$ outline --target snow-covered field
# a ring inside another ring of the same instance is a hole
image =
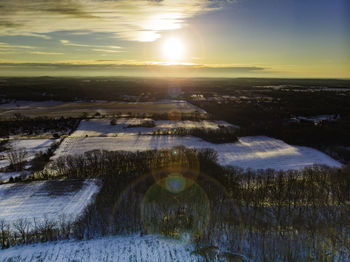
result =
[[[3,104],[0,104],[0,108],[9,109],[24,109],[41,107],[56,106],[64,104],[64,102],[60,101],[49,100],[45,101],[30,101],[22,100],[18,100],[16,101],[11,101],[7,103]]]
[[[96,101],[82,101],[66,102],[53,100],[41,101],[18,100],[16,101],[13,100],[7,103],[0,104],[0,108],[7,109],[31,109],[36,108],[38,109],[46,107],[52,107],[71,104],[82,105],[89,104],[93,105],[97,103],[100,104],[110,105],[117,104],[128,104],[133,105],[131,104],[148,105],[172,105],[178,109],[189,109],[196,110],[201,113],[205,114],[206,111],[196,106],[189,103],[185,100],[177,99],[169,100],[171,99],[163,99],[158,101],[146,102],[135,102],[113,101],[98,100]]]
[[[171,100],[167,99],[163,99],[156,102],[145,102],[143,103],[160,104],[172,104],[176,105],[176,108],[179,109],[191,109],[199,112],[200,113],[204,114],[208,113],[205,110],[190,103],[185,100],[178,99],[174,100],[176,99]]]
[[[0,172],[0,183],[4,182],[8,182],[11,177],[14,179],[18,177],[25,177],[29,175],[31,173],[27,171],[19,171],[17,172]]]
[[[127,112],[146,113],[168,113],[174,110],[184,113],[198,112],[202,114],[206,114],[206,111],[184,100],[178,99],[176,100],[163,100],[148,102],[135,102],[113,101],[76,101],[72,102],[50,101],[13,101],[4,104],[0,104],[0,116],[5,117],[12,117],[17,113],[27,116],[33,117],[44,116],[52,117],[71,116],[80,116],[87,111],[91,116],[98,112],[101,114],[113,115],[119,112],[129,113]]]
[[[39,222],[46,218],[52,221],[57,221],[60,215],[65,215],[69,221],[77,218],[88,204],[92,201],[95,195],[100,189],[99,180],[50,180],[48,181],[42,181],[27,183],[20,183],[0,185],[0,220],[3,219],[8,223],[12,223],[19,219],[26,219],[32,223],[34,218]]]
[[[79,155],[91,150],[97,149],[113,151],[123,150],[126,151],[143,151],[152,149],[169,148],[181,145],[192,148],[210,148],[218,151],[218,159],[220,164],[238,166],[243,168],[260,169],[265,169],[272,168],[278,170],[282,170],[299,169],[316,164],[340,167],[341,164],[325,154],[315,149],[305,147],[288,145],[283,141],[264,136],[250,137],[241,137],[237,143],[216,144],[210,143],[198,138],[190,136],[169,136],[163,135],[159,136],[130,134],[116,137],[69,137],[64,140],[56,151],[53,159],[63,155]]]
[[[52,144],[57,140],[53,139],[21,139],[19,140],[9,140],[5,146],[5,147],[13,150],[17,150],[24,149],[27,153],[25,160],[29,161],[33,159],[36,153],[41,152],[39,151],[45,152],[49,149]],[[10,164],[8,159],[7,158],[8,151],[2,151],[4,152],[0,152],[0,168],[6,167]]]
[[[170,136],[162,135],[160,136],[150,135],[152,131],[161,129],[194,128],[218,129],[222,126],[228,126],[238,128],[223,121],[154,121],[150,119],[118,118],[115,125],[110,125],[110,119],[94,119],[87,121],[82,121],[76,131],[69,137],[65,139],[55,153],[53,159],[63,155],[79,155],[91,150],[99,149],[103,150],[114,151],[122,150],[127,151],[143,151],[152,149],[169,148],[181,145],[192,148],[209,148],[217,150],[220,164],[238,166],[243,168],[260,169],[266,169],[270,168],[281,170],[299,169],[316,164],[340,167],[341,164],[317,150],[311,148],[289,145],[280,140],[267,137],[241,137],[237,143],[214,144],[192,136]],[[145,121],[153,121],[155,127],[127,127],[130,125],[138,125]]]
[[[86,241],[65,241],[24,246],[11,248],[7,250],[0,250],[0,261],[7,262],[35,262],[39,261],[43,262],[58,261],[64,262],[68,261],[85,262],[91,261],[92,262],[98,261],[111,262],[163,262],[189,262],[202,261],[199,256],[192,254],[193,249],[193,245],[185,245],[175,241],[153,236],[146,236],[142,237],[136,236],[118,236],[98,239]]]
[[[136,134],[140,133],[144,134],[148,134],[155,130],[164,129],[185,128],[189,129],[194,128],[218,129],[220,125],[221,126],[230,126],[235,127],[228,123],[223,121],[176,121],[162,120],[154,121],[150,119],[124,118],[118,118],[115,125],[110,125],[111,119],[92,119],[88,121],[86,120],[81,121],[76,131],[71,134],[71,137],[85,137],[86,135],[90,137],[93,136],[107,136],[111,137],[120,136],[126,134]],[[138,125],[146,121],[155,123],[155,127],[134,127],[128,128],[129,125]]]
[[[321,115],[305,117],[303,116],[298,116],[297,119],[300,120],[314,122],[314,124],[321,123],[319,122],[326,121],[335,121],[339,120],[340,116],[338,115],[331,114],[329,115]]]

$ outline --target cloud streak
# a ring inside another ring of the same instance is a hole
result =
[[[0,42],[0,50],[2,51],[7,50],[24,49],[34,49],[37,47],[25,45],[19,45],[11,44],[3,42]]]
[[[127,63],[116,60],[95,60],[91,61],[72,61],[53,63],[32,63],[20,62],[16,63],[4,61],[0,61],[0,71],[8,68],[22,70],[41,70],[43,69],[68,71],[73,70],[77,72],[80,70],[89,70],[93,71],[98,70],[106,70],[124,72],[128,71],[129,72],[145,71],[162,72],[187,73],[193,71],[216,73],[236,73],[263,72],[267,68],[255,66],[223,66],[192,64],[187,64],[169,65],[157,63]]]
[[[60,43],[67,46],[71,46],[84,47],[88,47],[89,45],[84,44],[72,43],[71,41],[67,40],[60,40]]]
[[[29,35],[42,37],[51,32],[58,31],[77,30],[75,31],[86,30],[93,32],[105,32],[114,34],[118,38],[133,41],[154,41],[160,37],[162,31],[179,29],[185,25],[185,21],[189,18],[204,12],[217,9],[226,1],[194,0],[165,0],[161,1],[139,0],[62,0],[58,1],[54,0],[3,0],[0,5],[0,35]]]
[[[62,55],[65,53],[55,52],[50,52],[36,51],[32,51],[34,52],[30,52],[30,54],[39,55]]]
[[[98,52],[113,53],[117,53],[124,52],[119,50],[104,49],[91,49],[94,51]]]
[[[119,49],[123,48],[121,46],[117,46],[113,45],[114,46],[108,45],[110,46],[98,45],[94,45],[84,44],[72,42],[68,40],[60,40],[60,43],[63,45],[67,46],[82,47],[88,47],[92,48],[94,47],[98,49],[102,49],[106,50],[106,48],[111,49]],[[120,52],[122,51],[109,50],[112,52]],[[95,50],[96,52],[96,49]]]

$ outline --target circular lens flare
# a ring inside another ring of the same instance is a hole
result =
[[[145,228],[149,234],[159,234],[179,240],[183,242],[189,242],[200,236],[207,226],[210,218],[210,202],[205,192],[199,185],[195,183],[190,187],[179,193],[175,194],[163,187],[155,183],[146,193],[141,205],[141,210],[142,218]],[[173,179],[166,182],[165,180],[164,184],[175,184],[176,191],[182,183],[181,180]]]
[[[180,121],[182,119],[182,115],[180,111],[176,109],[174,109],[168,112],[168,114],[169,120],[174,121]]]
[[[193,183],[197,178],[200,170],[199,161],[195,150],[179,146],[171,149],[162,149],[157,151],[154,156],[151,163],[151,168],[152,174],[156,182],[171,192],[181,191],[193,184]]]
[[[167,190],[171,192],[176,194],[182,192],[186,187],[186,178],[180,174],[176,173],[172,173],[174,174],[171,174],[164,179],[164,185]]]

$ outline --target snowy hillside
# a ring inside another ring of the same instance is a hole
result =
[[[320,151],[311,148],[289,145],[280,140],[262,136],[258,137],[241,137],[237,143],[217,144],[210,143],[198,138],[190,136],[168,136],[134,135],[130,134],[116,137],[70,137],[65,139],[55,153],[54,158],[64,155],[77,155],[92,150],[97,149],[113,151],[121,150],[130,151],[142,151],[151,149],[168,148],[181,145],[192,148],[209,148],[217,150],[220,164],[238,166],[243,168],[262,169],[273,168],[279,170],[299,169],[316,164],[340,167],[341,164]]]
[[[35,218],[39,223],[42,219],[47,218],[52,221],[57,221],[60,215],[66,215],[67,219],[75,219],[93,199],[94,195],[98,192],[100,187],[98,180],[60,180],[58,181],[51,180],[47,181],[42,181],[27,183],[20,183],[0,185],[0,220],[3,219],[8,223],[12,223],[19,219],[26,219],[30,222],[33,222],[33,218]]]

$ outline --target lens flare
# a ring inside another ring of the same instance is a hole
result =
[[[175,186],[177,186],[183,190],[187,188],[192,185],[197,178],[199,171],[199,162],[196,153],[193,149],[189,149],[184,147],[175,147],[172,149],[166,149],[158,150],[154,156],[152,160],[151,167],[151,171],[154,178],[157,183],[162,186],[168,189],[175,190]],[[163,180],[167,178],[167,180]]]
[[[164,187],[169,191],[173,193],[179,193],[183,191],[186,187],[186,178],[180,174],[176,173],[172,174],[171,174],[164,179]]]
[[[168,113],[169,120],[174,121],[180,121],[182,119],[182,115],[180,111],[176,109],[172,109],[174,110],[170,110]]]
[[[142,218],[145,228],[149,234],[159,234],[168,237],[174,238],[183,242],[189,242],[201,235],[209,223],[210,215],[210,204],[207,195],[199,185],[195,183],[190,187],[183,191],[174,193],[156,183],[146,192],[141,205],[141,210]],[[179,185],[181,186],[181,180],[186,178],[178,180],[173,177],[168,182],[164,182],[164,184],[170,183],[171,189],[175,184],[175,190],[177,191]]]

